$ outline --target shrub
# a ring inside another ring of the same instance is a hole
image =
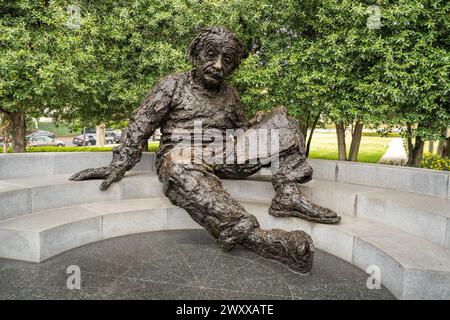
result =
[[[43,147],[28,147],[26,148],[26,152],[103,152],[112,151],[112,147],[79,147],[75,146],[59,147],[49,146],[45,146]]]
[[[422,161],[421,166],[423,168],[433,169],[437,170],[450,171],[450,158],[446,157],[441,157],[438,155],[427,153],[425,153]]]

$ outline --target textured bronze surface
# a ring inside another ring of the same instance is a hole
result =
[[[243,54],[243,46],[239,39],[226,28],[204,28],[191,43],[188,57],[195,67],[192,71],[168,76],[160,80],[133,114],[128,127],[123,133],[120,146],[114,149],[112,162],[108,167],[84,170],[71,176],[70,180],[105,179],[100,188],[105,191],[112,183],[120,180],[141,158],[143,141],[147,141],[156,128],[162,128],[161,144],[156,156],[156,165],[159,178],[164,187],[164,194],[175,204],[185,209],[193,219],[207,230],[226,251],[240,244],[263,256],[280,261],[298,272],[307,273],[312,267],[314,248],[311,238],[304,231],[262,230],[256,218],[252,215],[223,188],[220,178],[240,179],[250,176],[275,159],[279,162],[279,170],[273,175],[272,182],[276,192],[269,213],[276,216],[293,216],[320,223],[337,223],[341,219],[332,211],[314,204],[302,194],[297,186],[312,179],[312,169],[306,162],[303,137],[296,120],[288,116],[285,109],[281,107],[268,112],[260,112],[251,120],[247,121],[236,90],[224,81],[239,64]],[[231,154],[234,158],[236,145],[243,139],[251,139],[253,131],[261,129],[276,129],[279,133],[279,148],[253,162],[247,156],[246,163],[237,162],[231,163],[226,161],[222,163],[193,160],[198,145],[203,154],[219,148],[224,152],[214,156],[225,158]],[[242,133],[231,136],[225,130],[242,128]],[[208,141],[213,129],[215,138]],[[201,123],[200,135],[195,129]]]

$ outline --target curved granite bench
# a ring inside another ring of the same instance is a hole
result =
[[[316,202],[334,209],[344,217],[340,225],[326,225],[314,224],[295,218],[277,218],[270,216],[267,212],[273,192],[269,176],[262,173],[244,180],[223,180],[224,186],[253,214],[257,216],[263,228],[301,229],[311,234],[316,246],[347,261],[364,270],[372,264],[381,268],[382,283],[399,298],[450,298],[450,201],[448,197],[449,174],[425,170],[318,160],[311,160],[317,178],[303,186],[304,191]],[[85,244],[117,236],[150,231],[200,228],[183,210],[172,205],[162,194],[161,185],[153,172],[153,154],[145,154],[141,162],[119,183],[115,184],[106,192],[99,192],[98,187],[101,182],[95,180],[79,182],[68,181],[69,174],[85,168],[106,165],[112,156],[108,153],[54,154],[32,154],[0,156],[0,257],[39,262],[65,251]],[[387,179],[398,181],[386,189]],[[40,167],[30,171],[34,166],[33,158]]]

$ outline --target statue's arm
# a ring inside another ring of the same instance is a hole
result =
[[[127,171],[131,169],[140,159],[142,154],[143,144],[154,132],[157,128],[161,126],[161,122],[169,111],[176,84],[176,80],[172,77],[166,77],[161,80],[145,98],[139,107],[133,113],[128,126],[122,133],[121,144],[113,150],[113,159],[110,165],[123,168]]]
[[[170,107],[177,82],[175,77],[169,76],[159,81],[137,109],[133,113],[128,126],[122,133],[121,144],[114,148],[112,161],[109,166],[99,168],[82,170],[69,178],[77,181],[91,179],[106,179],[100,186],[100,190],[105,190],[114,182],[121,180],[125,173],[133,167],[140,159],[142,155],[143,143],[148,140],[155,130],[159,127],[170,110]]]

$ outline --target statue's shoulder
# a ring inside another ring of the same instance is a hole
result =
[[[187,76],[183,73],[176,74],[171,74],[163,77],[158,80],[150,89],[147,93],[144,99],[144,103],[150,101],[156,97],[159,99],[162,97],[168,97],[171,99],[173,98],[181,84]]]
[[[235,97],[236,100],[240,100],[239,95],[239,93],[237,89],[232,85],[228,83],[224,83],[225,89],[226,90]]]
[[[188,73],[187,72],[183,73],[176,73],[165,76],[159,79],[155,87],[165,90],[170,91],[174,91],[180,83],[182,83],[186,81],[188,77]]]

